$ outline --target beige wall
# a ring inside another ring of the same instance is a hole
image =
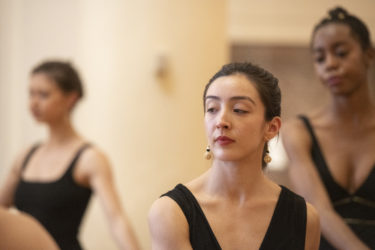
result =
[[[375,8],[373,0],[342,1],[324,0],[311,1],[289,0],[282,1],[216,0],[192,1],[142,0],[136,1],[114,0],[109,1],[99,0],[0,0],[0,182],[2,182],[13,158],[20,149],[45,136],[44,129],[33,122],[27,111],[27,76],[31,67],[44,58],[61,58],[73,61],[77,66],[85,82],[87,95],[74,114],[75,123],[80,132],[104,150],[108,155],[113,165],[116,183],[127,212],[145,249],[150,247],[146,218],[147,211],[153,200],[178,182],[186,182],[204,171],[209,166],[202,158],[205,142],[201,97],[204,84],[216,69],[228,60],[228,40],[235,43],[299,44],[307,45],[312,27],[324,14],[328,8],[340,4],[357,14],[367,22],[374,37],[375,29],[375,17],[372,12]],[[96,199],[93,200],[83,228],[81,236],[87,249],[115,249],[114,244],[108,233],[106,222]],[[155,74],[158,55],[166,55],[169,63],[169,73],[164,79],[158,79]]]
[[[150,248],[146,216],[151,203],[160,195],[180,182],[185,182],[200,174],[208,167],[203,158],[206,143],[203,127],[202,92],[205,84],[213,73],[229,59],[226,37],[226,5],[224,0],[190,1],[146,0],[135,1],[69,0],[0,0],[1,27],[0,31],[1,53],[0,61],[1,69],[0,81],[1,119],[0,128],[1,144],[0,181],[2,181],[16,152],[27,145],[46,136],[44,129],[33,122],[27,111],[27,74],[34,64],[45,58],[61,58],[73,61],[79,69],[86,85],[86,97],[75,112],[74,120],[79,131],[105,151],[111,160],[117,185],[125,208],[144,249]],[[97,200],[93,199],[83,227],[81,237],[87,249],[116,249],[109,235],[105,219]],[[165,55],[169,66],[167,76],[159,79],[155,74],[157,59],[161,55]]]
[[[268,0],[264,1],[250,0],[228,0],[229,19],[228,28],[230,40],[237,43],[278,44],[276,45],[284,44],[288,45],[295,44],[300,44],[304,45],[308,43],[313,26],[327,13],[327,10],[339,5],[345,8],[349,11],[357,15],[367,23],[372,33],[372,40],[375,41],[375,17],[374,13],[375,7],[375,1],[371,0],[359,0],[355,1],[349,0],[285,0],[281,1],[277,0]]]

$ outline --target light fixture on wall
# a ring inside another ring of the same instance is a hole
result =
[[[166,53],[164,52],[160,52],[162,53],[158,53],[155,58],[155,76],[158,78],[162,78],[160,79],[166,78],[169,72],[169,67],[170,67],[169,63],[169,59]]]

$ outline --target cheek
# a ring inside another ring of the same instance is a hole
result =
[[[210,138],[210,137],[212,134],[214,130],[213,119],[208,119],[205,115],[204,123],[205,131],[208,138]]]
[[[322,77],[323,66],[318,64],[314,63],[314,68],[315,72],[319,78]]]

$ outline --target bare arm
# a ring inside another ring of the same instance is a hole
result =
[[[167,197],[162,197],[154,202],[150,210],[148,218],[152,244],[152,250],[173,250],[177,249],[182,250],[192,250],[189,238],[189,227],[185,217],[182,211],[176,203],[171,199]]]
[[[310,136],[300,120],[297,120],[285,125],[282,131],[282,137],[285,148],[290,160],[290,177],[295,190],[315,206],[319,213],[322,233],[327,240],[337,249],[356,249],[360,250],[369,249],[352,231],[348,225],[344,221],[339,214],[337,214],[332,205],[327,192],[321,180],[312,160],[310,152],[311,146],[311,141]]]
[[[319,249],[320,237],[321,233],[320,231],[320,227],[319,216],[316,210],[311,204],[307,203],[307,216],[306,235],[305,246],[305,250],[315,250]]]
[[[81,166],[88,172],[90,186],[98,197],[108,220],[112,235],[120,249],[132,250],[136,250],[140,249],[134,233],[132,229],[129,221],[125,214],[124,210],[122,208],[121,203],[115,188],[110,166],[108,161],[104,154],[95,149],[89,149],[83,156],[82,162],[80,162]]]
[[[30,149],[28,149],[18,155],[15,160],[9,171],[8,175],[5,180],[4,183],[0,189],[0,206],[6,207],[10,207],[14,205],[14,196],[21,174],[22,163],[26,154]]]

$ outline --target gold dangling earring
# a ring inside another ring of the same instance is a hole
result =
[[[210,160],[212,156],[211,151],[210,153],[210,148],[211,147],[207,146],[206,151],[204,155],[205,159]]]
[[[269,154],[269,151],[267,150],[265,155],[264,158],[264,162],[267,164],[271,162],[272,160],[272,159]]]

